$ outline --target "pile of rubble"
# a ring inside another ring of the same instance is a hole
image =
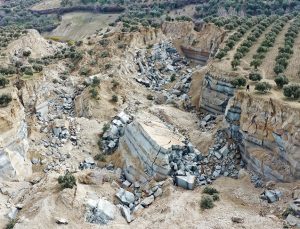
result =
[[[273,203],[279,200],[282,196],[282,192],[278,190],[274,189],[276,190],[265,190],[261,195],[261,199],[269,201],[267,202],[269,203]]]
[[[123,112],[122,112],[116,116],[112,121],[110,124],[109,129],[104,132],[102,137],[101,140],[101,147],[104,153],[109,154],[113,153],[117,148],[119,144],[119,140],[120,138],[124,133],[124,127],[132,121],[132,117],[128,115]]]
[[[93,158],[92,157],[88,157],[87,159],[86,157],[84,161],[80,163],[79,168],[80,170],[89,169],[94,169],[96,166],[96,164]]]
[[[197,183],[199,185],[204,185],[211,184],[213,179],[214,180],[222,175],[228,177],[237,178],[238,176],[239,169],[241,158],[237,145],[234,143],[228,144],[226,133],[222,131],[218,131],[216,135],[216,140],[214,146],[209,150],[208,155],[204,155],[196,149],[195,149],[193,145],[187,141],[184,146],[172,146],[171,152],[169,158],[169,162],[172,170],[170,175],[174,178],[174,183],[178,185],[187,189],[193,189]]]
[[[204,132],[214,129],[214,128],[216,124],[216,116],[212,115],[213,114],[208,114],[206,115],[202,113],[201,113],[199,118],[200,120],[199,126],[201,130],[202,131]]]
[[[192,107],[189,95],[188,94],[189,91],[191,86],[192,74],[192,70],[189,69],[188,68],[187,73],[180,77],[180,78],[173,88],[167,91],[166,94],[167,99],[166,102],[168,104],[172,104],[176,101],[182,101],[185,105],[185,107],[188,111]]]
[[[289,206],[285,212],[286,218],[287,219],[285,219],[289,226],[294,226],[298,228],[300,227],[300,200],[299,198],[295,198],[289,205]]]
[[[158,91],[162,90],[162,86],[168,82],[175,80],[171,77],[176,77],[176,74],[174,76],[173,73],[177,73],[189,64],[185,58],[181,58],[176,49],[171,42],[161,42],[163,43],[155,44],[152,48],[151,53],[145,53],[141,51],[136,53],[135,62],[137,63],[139,70],[138,77],[136,77],[136,81],[144,85],[145,86]]]
[[[129,181],[125,180],[122,184],[118,191],[115,195],[116,199],[116,205],[113,204],[106,200],[102,199],[92,200],[88,200],[87,205],[86,221],[97,224],[107,224],[110,220],[114,220],[118,208],[122,215],[128,223],[132,222],[136,218],[135,214],[136,215],[153,203],[156,198],[162,195],[163,191],[162,186],[165,182],[159,182],[155,184],[149,189],[145,189],[146,186],[150,186],[147,184],[142,184],[139,182],[130,183]]]

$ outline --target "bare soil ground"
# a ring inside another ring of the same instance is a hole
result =
[[[34,10],[43,10],[56,8],[60,7],[60,4],[61,0],[44,0],[35,5],[30,9]]]
[[[247,176],[240,180],[234,180],[230,178],[221,178],[215,181],[214,185],[220,192],[220,201],[215,202],[215,208],[207,210],[201,210],[199,205],[202,195],[202,186],[193,191],[189,191],[173,186],[168,179],[164,185],[163,195],[141,213],[131,224],[127,224],[124,218],[119,214],[115,220],[101,227],[106,228],[173,228],[230,229],[234,228],[259,229],[268,228],[277,229],[282,228],[282,222],[276,215],[280,213],[286,206],[286,198],[291,194],[292,186],[285,184],[277,184],[278,188],[285,194],[281,201],[276,203],[271,206],[259,199],[259,195],[262,189],[254,189]],[[47,179],[42,181],[43,189],[35,189],[25,202],[25,205],[20,215],[22,219],[16,228],[56,228],[55,217],[61,217],[69,219],[69,225],[63,226],[65,228],[99,228],[99,225],[84,223],[84,213],[85,209],[84,204],[86,198],[94,195],[105,198],[110,201],[113,201],[117,187],[109,182],[105,182],[100,185],[87,185],[79,184],[76,191],[68,189],[60,192],[56,180],[57,174],[51,174]],[[236,224],[231,221],[232,216],[244,218],[244,223],[240,224]],[[267,209],[275,213],[261,216],[261,212],[263,212]],[[0,194],[0,200],[2,200],[2,194]]]
[[[54,37],[58,37],[63,39],[80,40],[93,34],[98,30],[100,30],[108,26],[110,23],[115,21],[120,14],[97,14],[85,12],[75,12],[71,13],[63,14],[61,24],[57,28],[50,32],[44,33],[43,36]]]

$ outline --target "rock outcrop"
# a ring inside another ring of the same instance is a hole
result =
[[[224,114],[225,111],[229,100],[234,94],[235,89],[234,88],[225,78],[213,76],[209,74],[205,74],[202,86],[202,94],[200,98],[199,104],[200,108],[201,108],[209,112],[216,114]]]
[[[232,135],[239,141],[243,159],[247,162],[249,166],[264,177],[268,179],[283,181],[289,181],[300,178],[300,119],[300,109],[275,99],[252,95],[242,92],[238,92],[235,97],[230,100],[226,114],[226,119],[229,124],[229,128]]]
[[[141,162],[142,166],[141,171],[146,170],[148,175],[155,177],[159,179],[166,178],[171,170],[169,163],[169,153],[168,149],[173,145],[183,145],[182,141],[185,139],[179,134],[175,133],[163,123],[156,117],[146,113],[143,114],[139,114],[133,122],[126,126],[124,136],[120,140],[120,145],[122,150],[128,151],[127,154],[132,156],[132,158],[137,158]],[[128,157],[126,162],[127,168],[132,164],[136,169],[136,165],[132,163],[135,159],[128,159],[131,157]]]
[[[25,114],[24,109],[18,98],[17,93],[15,88],[11,94],[13,99],[9,106],[0,109],[0,178],[8,178],[17,177],[20,181],[31,174],[31,164],[27,157],[28,144],[27,135],[27,126],[25,118]]]

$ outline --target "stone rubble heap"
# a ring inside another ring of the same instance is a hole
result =
[[[84,161],[80,163],[79,168],[80,170],[89,169],[94,169],[96,166],[96,164],[93,158],[92,157],[88,157],[87,159],[86,157]]]
[[[88,199],[86,204],[87,208],[86,217],[86,221],[91,223],[98,224],[106,224],[110,221],[115,219],[117,212],[117,207],[108,201],[104,199],[95,199],[97,200],[92,199]]]
[[[266,190],[260,195],[261,199],[269,201],[267,202],[269,203],[273,203],[279,200],[282,195],[282,192],[278,190]]]
[[[122,185],[123,187],[124,188],[120,188],[116,194],[116,196],[119,202],[119,204],[117,205],[120,210],[122,215],[126,220],[129,223],[133,221],[135,219],[134,214],[146,208],[153,203],[155,199],[161,195],[163,194],[162,186],[164,182],[160,182],[155,184],[154,186],[149,189],[145,190],[141,189],[145,186],[140,183],[141,182],[130,183],[129,181],[125,180]]]
[[[120,138],[124,133],[124,127],[132,121],[132,117],[128,115],[123,112],[122,112],[116,116],[111,122],[108,130],[104,132],[101,141],[101,146],[104,153],[109,154],[113,153],[117,148],[119,144],[119,140]]]
[[[121,215],[125,218],[128,223],[132,222],[135,218],[135,215],[153,203],[156,198],[162,195],[163,191],[162,186],[165,182],[159,182],[154,184],[151,188],[145,188],[150,186],[149,185],[138,182],[131,183],[125,179],[121,186],[115,195],[115,205],[104,199],[88,199],[86,204],[87,208],[86,213],[86,221],[91,223],[104,225],[110,221],[115,219],[118,211],[120,211]]]
[[[185,59],[180,57],[176,49],[171,42],[165,42],[156,44],[152,47],[152,51],[147,56],[144,52],[140,51],[136,53],[135,62],[137,63],[139,70],[138,76],[136,79],[137,82],[142,84],[145,86],[158,91],[162,90],[162,86],[168,82],[171,82],[172,74],[177,73],[181,70],[188,65],[188,61]]]
[[[175,103],[177,100],[181,101],[185,104],[185,108],[188,110],[192,109],[190,108],[192,107],[190,98],[188,94],[189,91],[191,86],[192,74],[192,70],[188,69],[187,72],[187,73],[180,77],[180,78],[173,88],[164,93],[167,99],[166,98],[166,103],[169,104]]]
[[[169,158],[169,162],[172,170],[170,175],[174,178],[174,183],[178,185],[187,189],[193,189],[197,183],[197,185],[204,185],[211,184],[213,179],[214,180],[222,175],[228,177],[237,178],[238,176],[239,169],[241,157],[236,144],[234,143],[229,144],[226,139],[226,134],[222,131],[218,131],[216,136],[216,140],[214,145],[209,151],[208,155],[204,155],[196,149],[195,149],[193,145],[187,141],[186,141],[184,146],[172,146]]]
[[[46,150],[40,154],[45,157],[42,161],[35,158],[32,161],[33,164],[45,164],[44,172],[46,173],[53,170],[58,171],[62,168],[66,169],[70,165],[65,161],[70,158],[70,153],[62,153],[64,145],[71,143],[74,147],[78,147],[80,128],[77,123],[75,117],[75,107],[74,100],[76,96],[81,93],[82,89],[68,86],[66,84],[72,83],[68,81],[60,81],[49,88],[46,88],[47,84],[44,90],[53,90],[53,96],[49,99],[36,107],[36,114],[37,122],[40,126],[40,133],[45,134],[45,137],[41,140],[40,145]]]
[[[200,113],[200,119],[199,117],[200,121],[199,126],[201,130],[202,131],[204,132],[214,129],[214,128],[216,124],[215,119],[216,121],[216,116],[212,115],[213,114],[208,114],[206,115],[202,113],[201,115]]]
[[[293,226],[297,226],[295,227],[298,228],[300,227],[300,199],[298,198],[297,198],[293,200],[292,201],[289,205],[288,210],[287,208],[288,213],[287,214],[286,219],[285,219],[288,224],[289,225],[293,227]]]

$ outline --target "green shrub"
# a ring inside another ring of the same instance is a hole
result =
[[[260,59],[253,59],[255,60],[251,61],[250,66],[252,66],[256,69],[262,64],[262,60]]]
[[[300,97],[300,85],[294,84],[290,85],[285,85],[283,88],[283,92],[284,96],[288,97],[289,98],[299,99]]]
[[[218,194],[219,193],[218,190],[210,186],[206,186],[203,191],[202,193],[209,194],[209,195]]]
[[[97,154],[94,158],[94,159],[99,161],[106,162],[106,159],[104,154]]]
[[[105,65],[105,70],[107,70],[111,68],[112,66],[112,64],[108,63],[106,64]]]
[[[240,65],[240,60],[236,59],[234,59],[231,63],[232,68],[235,69],[236,69],[236,67]]]
[[[113,79],[111,82],[113,86],[112,85],[112,89],[116,89],[119,85],[119,81],[118,83],[117,81]]]
[[[91,95],[92,98],[95,99],[98,97],[98,92],[95,88],[91,88],[89,91]]]
[[[101,58],[105,58],[109,56],[109,55],[108,51],[103,51],[100,55]]]
[[[100,79],[98,77],[94,77],[92,81],[92,87],[95,87],[100,85]]]
[[[16,223],[17,223],[17,219],[11,219],[7,225],[6,225],[5,229],[13,229]]]
[[[176,75],[174,74],[172,74],[170,80],[172,82],[174,82],[176,79]]]
[[[37,72],[41,72],[43,70],[43,66],[38,64],[35,64],[32,66],[35,71]]]
[[[8,83],[9,85],[9,80],[4,77],[0,77],[0,87],[5,87]]]
[[[209,196],[206,195],[202,197],[200,203],[201,210],[202,209],[210,209],[214,207],[213,199]]]
[[[109,42],[109,40],[107,39],[103,39],[99,41],[99,44],[103,46],[104,47],[108,46]]]
[[[244,77],[238,77],[234,79],[231,81],[231,83],[232,85],[237,88],[240,87],[245,86],[247,81],[246,80]]]
[[[118,96],[116,95],[112,95],[112,97],[111,101],[115,103],[119,102],[118,101]]]
[[[250,73],[249,78],[250,80],[255,81],[259,81],[263,78],[262,77],[259,73]]]
[[[74,176],[69,172],[65,172],[67,173],[63,176],[59,176],[58,181],[58,182],[60,185],[62,189],[68,188],[72,189],[75,185],[76,187],[76,180]]]
[[[279,88],[283,88],[283,86],[289,83],[289,80],[283,75],[278,75],[280,76],[276,76],[276,78],[274,80],[276,84],[278,87]]]
[[[118,48],[121,49],[122,49],[126,48],[126,44],[122,43],[120,43],[119,45],[118,43]]]
[[[90,72],[92,70],[88,69],[90,68],[84,67],[80,69],[79,74],[85,76],[87,76]]]
[[[24,72],[25,75],[31,75],[32,77],[33,73],[33,72],[31,68],[26,68]]]
[[[24,51],[23,52],[23,56],[27,57],[31,55],[31,51],[30,50],[26,50]]]
[[[265,93],[270,90],[271,90],[272,86],[270,84],[266,82],[260,82],[255,85],[255,90],[261,92],[261,93]]]
[[[4,94],[0,96],[0,107],[6,107],[12,100],[12,99],[11,95],[5,94]]]
[[[148,100],[154,100],[154,96],[150,94],[148,94],[147,97]]]
[[[227,52],[225,50],[221,50],[217,53],[216,58],[218,58],[220,60],[227,55]]]
[[[213,201],[219,201],[220,199],[219,195],[216,193],[215,193],[212,195]]]
[[[108,123],[104,124],[104,125],[102,129],[103,133],[104,133],[109,130],[110,126],[110,125],[111,124]]]

